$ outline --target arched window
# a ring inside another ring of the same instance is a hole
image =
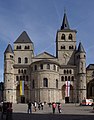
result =
[[[70,48],[68,49],[74,49],[73,45],[72,45],[68,47]]]
[[[20,74],[20,69],[18,69],[18,73]]]
[[[65,34],[62,34],[61,39],[64,40],[65,40]]]
[[[47,69],[50,69],[50,64],[47,64]]]
[[[64,76],[61,76],[61,81],[64,81]]]
[[[56,65],[53,65],[53,70],[56,70]]]
[[[24,74],[26,74],[26,70],[24,70]]]
[[[25,57],[25,63],[28,63],[28,59],[29,58]]]
[[[43,64],[40,64],[40,69],[43,69]]]
[[[32,84],[32,88],[35,88],[35,81],[33,79]]]
[[[74,76],[72,76],[71,79],[71,81],[74,81]]]
[[[68,81],[70,81],[70,76],[68,76]]]
[[[48,80],[49,79],[45,78],[43,80],[43,87],[48,87]]]
[[[20,76],[20,80],[23,80],[23,78],[24,77]]]
[[[71,40],[72,40],[72,34],[69,34],[69,35],[68,39]]]
[[[15,48],[18,49],[18,46]]]
[[[58,80],[56,78],[56,88],[58,88]]]
[[[16,81],[19,81],[19,76],[16,76]]]
[[[19,46],[19,49],[21,49],[21,46]]]
[[[69,73],[68,69],[67,71],[67,75]]]
[[[68,71],[71,73],[69,74],[72,74],[72,70]]]
[[[65,81],[67,81],[67,76],[65,76]]]
[[[66,74],[66,70],[64,70],[64,74]]]
[[[26,75],[26,81],[30,80],[29,79],[28,75],[27,77]]]
[[[28,50],[30,47],[31,46],[28,46]]]
[[[65,46],[63,45],[62,44],[61,49],[65,49]]]
[[[21,58],[19,56],[18,61],[18,63],[21,63]]]
[[[21,73],[23,73],[23,69],[22,68]]]

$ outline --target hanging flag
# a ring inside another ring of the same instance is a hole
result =
[[[70,95],[70,81],[66,81],[66,88],[65,93],[65,97],[69,97]]]
[[[24,95],[24,81],[20,80],[20,95]]]

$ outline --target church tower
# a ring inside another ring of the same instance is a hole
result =
[[[14,102],[14,96],[13,98],[14,92],[14,87],[13,89],[14,85],[14,71],[13,67],[14,63],[14,54],[12,48],[10,44],[9,43],[4,53],[4,101],[10,102]]]
[[[74,65],[74,57],[76,45],[76,30],[74,30],[70,29],[70,28],[67,17],[66,13],[64,13],[63,22],[61,27],[60,30],[57,31],[56,42],[56,57],[57,57],[60,64],[63,65]]]
[[[16,93],[15,97],[16,95],[16,101],[19,102],[24,103],[28,100],[30,99],[30,89],[31,83],[30,78],[31,80],[30,75],[31,74],[30,71],[31,73],[29,66],[32,62],[32,58],[34,57],[34,47],[33,43],[26,32],[24,30],[22,33],[17,39],[14,43],[14,53],[15,57],[14,55],[15,63],[14,67],[15,71],[15,82],[16,80],[15,85]]]
[[[76,83],[77,87],[78,97],[78,99],[79,97],[78,102],[80,102],[84,99],[86,99],[86,53],[80,41],[76,55],[76,59],[77,71],[77,79]]]

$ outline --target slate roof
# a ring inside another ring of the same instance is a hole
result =
[[[85,52],[85,51],[81,43],[80,41],[77,52]]]
[[[4,53],[4,54],[7,53],[13,53],[13,52],[12,48],[10,44],[8,44],[8,45]]]
[[[64,13],[63,22],[62,23],[61,30],[66,29],[64,30],[69,29],[70,29],[69,24],[68,22],[66,13]]]
[[[26,32],[27,31],[23,31],[22,33],[17,39],[14,43],[33,43]]]
[[[45,54],[45,57],[50,58],[54,58],[56,57],[47,52],[42,52],[44,53],[41,53],[35,56],[34,58],[44,58],[44,56]]]
[[[94,70],[94,64],[89,64],[86,69],[90,70]]]

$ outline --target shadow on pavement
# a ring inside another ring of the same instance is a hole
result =
[[[13,120],[85,120],[83,119],[88,120],[93,120],[94,119],[94,115],[71,115],[57,114],[35,114],[21,113],[13,113]]]

